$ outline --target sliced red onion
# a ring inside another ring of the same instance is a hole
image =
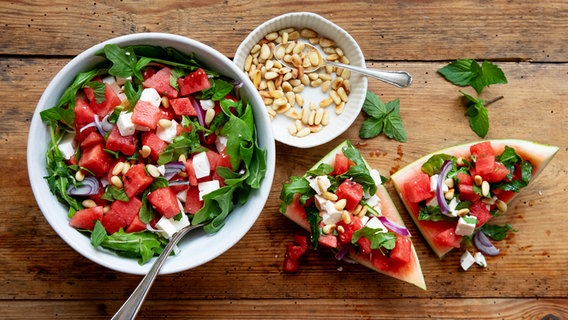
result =
[[[333,250],[335,253],[335,258],[338,260],[344,260],[344,259],[349,252],[350,248],[351,250],[352,244],[350,243],[348,243],[342,247],[338,250]]]
[[[190,99],[195,110],[197,114],[197,118],[200,125],[205,128],[206,127],[205,122],[205,111],[200,104],[197,99],[192,99],[194,98]]]
[[[384,226],[393,232],[402,236],[408,237],[411,236],[411,235],[408,229],[395,223],[391,221],[387,218],[383,216],[378,216],[378,218]]]
[[[109,115],[107,115],[102,119],[101,124],[101,126],[104,131],[107,132],[111,131],[114,126],[113,124],[112,124],[108,121]]]
[[[487,236],[481,231],[477,231],[474,235],[473,238],[473,242],[476,248],[481,252],[486,255],[491,256],[497,256],[500,252],[500,250],[494,246]]]
[[[79,131],[82,132],[87,129],[93,127],[97,128],[96,127],[96,123],[94,122],[92,122],[82,127]]]
[[[449,214],[451,210],[450,209],[445,199],[443,189],[443,185],[445,182],[448,173],[452,167],[452,160],[445,160],[441,168],[440,172],[438,176],[436,194],[436,198],[442,213],[445,214]]]
[[[185,163],[180,161],[175,161],[177,162],[171,162],[164,165],[165,169],[165,172],[164,177],[168,180],[169,180],[174,177],[174,176],[180,172],[185,169]]]
[[[97,129],[99,133],[103,136],[107,135],[106,134],[106,131],[103,129],[102,124],[100,120],[98,115],[96,113],[94,116],[94,122]]]
[[[85,179],[75,186],[70,186],[67,190],[67,194],[74,196],[90,196],[95,195],[99,193],[99,182],[97,178],[90,176],[83,178]]]
[[[169,181],[169,186],[177,186],[188,185],[189,183],[189,181],[187,180],[171,180],[173,181]]]

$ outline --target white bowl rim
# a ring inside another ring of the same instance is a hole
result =
[[[183,249],[178,256],[168,258],[159,274],[169,274],[183,271],[199,266],[216,258],[234,246],[252,227],[260,215],[268,198],[270,192],[275,170],[275,145],[269,119],[263,109],[254,106],[264,106],[260,96],[248,78],[241,76],[242,72],[225,56],[213,48],[196,40],[179,35],[166,33],[149,32],[124,35],[109,39],[93,46],[79,54],[64,66],[49,83],[37,104],[31,121],[27,144],[27,162],[30,185],[40,210],[55,232],[73,249],[91,261],[115,271],[132,274],[147,274],[154,260],[140,266],[136,259],[120,257],[105,250],[92,248],[88,238],[68,225],[67,208],[59,202],[50,191],[44,178],[48,174],[45,165],[45,148],[39,147],[37,141],[48,141],[49,134],[39,115],[41,111],[56,104],[62,92],[78,73],[92,67],[98,59],[94,55],[103,49],[105,45],[115,43],[120,45],[143,44],[191,48],[193,52],[207,52],[212,63],[217,62],[222,64],[221,70],[212,68],[221,73],[231,73],[232,77],[242,79],[244,84],[241,90],[245,90],[247,97],[253,108],[257,132],[264,134],[258,136],[259,144],[266,150],[267,162],[266,173],[260,188],[250,195],[251,208],[256,208],[253,212],[243,212],[247,205],[237,208],[227,217],[225,226],[217,233],[210,235],[199,230],[187,235],[178,245]],[[190,251],[199,247],[196,242],[212,246],[202,252]],[[238,222],[240,226],[230,233],[225,231]],[[56,88],[67,78],[69,82],[61,89]],[[52,92],[59,92],[59,94],[48,94]],[[89,65],[85,64],[84,60],[88,61]],[[198,61],[200,55],[196,54]]]
[[[262,23],[249,33],[237,48],[233,61],[242,69],[245,59],[253,45],[257,43],[264,35],[259,32],[263,30],[268,32],[277,31],[269,26],[274,25],[283,20],[296,18],[311,19],[320,23],[325,24],[332,29],[338,35],[331,37],[335,40],[339,37],[343,37],[348,42],[354,45],[355,49],[355,56],[349,56],[353,65],[366,68],[364,56],[360,47],[353,37],[349,33],[339,26],[331,21],[320,15],[312,12],[303,12],[291,12],[276,16]],[[294,147],[303,148],[310,148],[322,145],[336,138],[344,132],[348,130],[359,114],[364,101],[364,95],[360,104],[356,106],[349,102],[346,108],[352,108],[350,113],[345,112],[340,116],[344,117],[344,122],[340,128],[331,134],[321,135],[309,135],[308,137],[300,138],[287,134],[277,134],[276,129],[274,133],[275,140]],[[358,91],[366,93],[368,85],[368,79],[361,75],[351,74],[359,78]]]

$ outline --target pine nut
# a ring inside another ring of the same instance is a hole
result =
[[[151,148],[147,145],[143,145],[140,152],[142,157],[145,158],[147,158],[151,153]]]
[[[342,99],[339,96],[337,92],[338,91],[332,90],[330,92],[330,96],[333,101],[336,105],[340,103],[341,103]]]
[[[347,224],[351,224],[352,220],[351,218],[351,214],[346,210],[345,209],[342,213],[341,217],[344,223]]]
[[[324,111],[321,122],[322,125],[324,126],[328,125],[329,121],[329,113],[326,111]]]
[[[335,111],[337,115],[341,115],[339,114],[343,113],[344,108],[346,103],[342,102],[341,103],[335,106]]]
[[[483,181],[482,177],[479,175],[475,175],[474,178],[474,182],[477,186],[481,186]]]
[[[445,185],[449,188],[450,188],[450,189],[454,187],[454,180],[451,178],[447,178],[445,181]]]
[[[161,99],[161,104],[164,108],[168,108],[170,107],[169,98],[165,96],[164,95]]]
[[[343,226],[339,225],[340,226],[336,226],[336,230],[340,233],[344,233],[345,232],[345,228],[344,230]]]
[[[185,163],[187,160],[187,156],[184,154],[180,154],[179,158],[178,156],[178,161],[181,162]]]
[[[324,110],[322,109],[317,109],[314,120],[314,124],[318,125],[321,124],[324,112]]]
[[[85,176],[84,172],[82,170],[78,170],[75,174],[75,179],[80,182],[84,180]]]
[[[467,208],[465,208],[458,210],[457,213],[458,216],[462,217],[468,214],[471,211]]]
[[[481,187],[481,192],[484,197],[489,197],[490,193],[490,185],[488,181],[483,181]]]
[[[213,109],[208,109],[205,114],[205,123],[207,126],[210,125],[213,120],[215,116],[215,110]]]
[[[288,130],[291,135],[296,135],[298,131],[295,125],[294,124],[290,124],[288,127]]]
[[[453,189],[449,189],[445,194],[444,192],[444,196],[446,200],[452,200],[450,199],[454,198],[454,189],[452,188]]]
[[[167,128],[172,126],[172,121],[168,119],[160,119],[158,123],[158,126],[162,128]]]
[[[360,218],[364,217],[368,211],[368,207],[367,206],[363,206],[363,208],[359,211],[357,216]]]
[[[321,131],[321,130],[323,127],[321,124],[317,125],[319,124],[315,124],[313,125],[309,125],[308,128],[309,128],[311,133],[315,133]]]
[[[309,128],[308,127],[304,127],[302,130],[298,131],[297,136],[300,137],[304,137],[310,134],[311,132]]]
[[[304,38],[313,38],[318,37],[318,33],[311,29],[305,28],[300,31],[300,36]]]
[[[155,178],[159,177],[160,175],[160,173],[158,169],[155,165],[151,164],[148,164],[146,167],[146,169],[150,175],[151,176]]]
[[[115,176],[122,173],[124,167],[124,163],[122,162],[117,162],[115,166],[113,168],[111,172],[113,176],[114,175]]]
[[[339,87],[337,90],[337,93],[343,102],[347,102],[348,96],[343,87]]]
[[[322,108],[324,108],[332,104],[333,103],[333,99],[331,98],[326,98],[322,100],[321,99],[319,106]]]
[[[336,229],[336,225],[334,224],[328,224],[330,225],[325,225],[322,229],[322,230],[324,233],[325,234],[330,234]]]
[[[508,208],[507,203],[499,199],[497,200],[496,200],[495,204],[498,210],[503,213],[507,211]]]
[[[117,188],[121,189],[123,187],[123,183],[121,179],[117,176],[115,175],[111,177],[111,184]]]
[[[125,175],[131,167],[130,163],[128,162],[124,162],[122,171],[122,175]]]
[[[86,199],[81,202],[81,204],[86,208],[93,208],[97,206],[97,205],[94,200],[90,199]]]
[[[285,115],[290,118],[294,120],[302,119],[301,118],[302,115],[294,108],[292,108],[286,112]]]
[[[347,203],[347,200],[345,199],[339,199],[334,205],[335,209],[339,211],[344,209]]]
[[[324,199],[332,201],[337,201],[338,198],[336,194],[335,194],[331,192],[327,191],[322,194],[322,195],[324,198]]]

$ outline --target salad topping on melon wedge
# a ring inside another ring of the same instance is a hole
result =
[[[347,256],[352,260],[379,272],[426,289],[426,285],[415,249],[403,221],[382,182],[383,180],[378,171],[371,168],[358,151],[349,141],[345,141],[324,157],[301,177],[292,176],[289,183],[284,183],[281,194],[282,204],[280,210],[283,214],[311,233],[312,246],[316,249],[319,245],[336,249],[338,259]]]
[[[416,225],[435,253],[441,258],[455,248],[460,248],[463,239],[475,236],[487,221],[507,211],[507,204],[540,173],[558,151],[558,147],[545,145],[523,140],[503,139],[468,143],[444,149],[422,157],[392,175],[391,179],[398,193]]]

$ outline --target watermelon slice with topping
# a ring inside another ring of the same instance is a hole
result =
[[[500,139],[469,143],[447,148],[425,156],[408,165],[391,176],[395,188],[411,217],[434,252],[441,258],[453,249],[460,247],[463,239],[472,236],[492,217],[506,212],[508,203],[525,187],[536,178],[557,152],[559,147],[544,145],[524,140],[508,139]]]
[[[281,196],[282,203],[280,209],[283,214],[311,233],[311,244],[312,248],[331,247],[336,253],[336,258],[341,259],[347,257],[373,270],[415,285],[425,290],[426,285],[416,252],[404,223],[382,182],[382,178],[377,170],[371,169],[359,152],[349,141],[345,141],[334,149],[316,164],[302,177],[291,177],[290,182],[283,185]],[[285,271],[290,262],[288,258],[284,266]]]

